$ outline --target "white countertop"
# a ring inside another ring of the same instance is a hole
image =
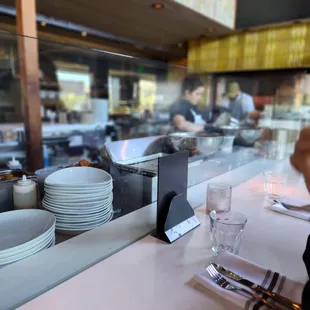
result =
[[[222,299],[218,296],[200,287],[192,281],[193,276],[204,268],[212,258],[211,243],[209,236],[209,220],[205,213],[205,206],[195,210],[202,225],[171,245],[162,242],[150,236],[144,238],[132,245],[90,268],[62,284],[21,307],[22,310],[61,309],[83,310],[88,309],[112,309],[116,310],[131,309],[142,310],[171,309],[186,310],[190,309],[201,310],[210,309],[214,310],[235,309],[239,308]],[[241,256],[265,267],[274,270],[302,283],[306,282],[306,271],[301,258],[310,229],[310,223],[294,218],[270,211],[266,209],[267,203],[263,195],[263,176],[259,175],[233,189],[232,209],[242,212],[247,215],[248,221],[240,253]],[[306,199],[310,198],[302,181],[290,173],[290,179],[285,195]]]
[[[152,204],[107,224],[101,228],[84,234],[0,270],[0,278],[6,283],[0,287],[0,309],[13,309],[74,276],[80,274],[24,306],[24,309],[96,309],[111,308],[116,309],[131,308],[144,309],[173,309],[172,304],[180,304],[180,309],[205,309],[208,301],[211,310],[226,309],[221,302],[215,307],[213,299],[190,288],[186,284],[196,272],[203,268],[211,256],[210,241],[208,234],[208,221],[203,209],[196,210],[202,225],[193,232],[172,245],[166,245],[149,236],[128,247],[127,246],[147,235],[155,228],[156,212],[156,204]],[[305,245],[306,236],[310,230],[309,223],[271,212],[263,208],[263,190],[262,175],[245,184],[242,184],[274,165],[275,161],[260,159],[193,187],[188,190],[188,199],[193,207],[201,206],[205,201],[206,184],[212,181],[224,181],[235,187],[233,194],[233,209],[243,211],[249,218],[241,255],[246,258],[279,271],[297,280],[305,281],[305,270],[301,261],[301,254]],[[288,194],[306,198],[308,195],[301,181],[296,188],[296,180],[288,188]],[[172,294],[166,294],[166,298],[161,297],[172,284],[174,288]],[[110,257],[110,255],[126,247],[126,249]]]

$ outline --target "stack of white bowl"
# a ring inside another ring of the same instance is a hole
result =
[[[54,214],[56,218],[56,230],[64,234],[70,234],[75,235],[95,228],[103,225],[111,220],[113,216],[113,184],[111,175],[100,169],[88,167],[73,167],[60,170],[49,175],[45,180],[45,195],[43,201],[44,208]]]
[[[0,214],[0,268],[17,261],[32,255],[55,244],[55,224],[56,220],[54,215],[49,212],[42,210],[36,210],[33,209],[29,210],[18,210],[6,212]]]

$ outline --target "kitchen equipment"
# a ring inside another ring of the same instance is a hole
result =
[[[238,127],[234,126],[224,126],[220,127],[220,128],[225,136],[235,136],[235,143],[236,145],[247,146],[249,147],[254,145],[255,142],[259,140],[261,136],[264,131],[264,129],[251,126],[242,125]]]
[[[265,294],[272,298],[274,300],[287,307],[291,309],[301,310],[301,305],[290,300],[261,286],[250,281],[236,274],[231,271],[226,269],[218,264],[212,263],[211,265],[220,273],[228,278],[232,279],[234,281],[255,291],[259,294]]]
[[[17,210],[13,211],[7,212],[0,214],[0,267],[2,267],[9,264],[27,257],[51,246],[55,243],[55,218],[53,214],[43,210]]]
[[[37,188],[36,183],[29,179],[24,175],[23,175],[22,179],[16,182],[13,186],[13,196],[14,208],[17,209],[33,209],[37,208]]]
[[[218,133],[186,133],[181,132],[169,134],[170,140],[172,144],[177,150],[182,151],[186,150],[190,152],[198,153],[206,155],[210,155],[216,153],[220,148],[222,144],[224,139],[222,135]]]
[[[234,291],[237,293],[244,293],[250,296],[255,299],[259,300],[260,301],[264,304],[269,306],[272,309],[279,310],[283,309],[276,306],[271,302],[264,298],[259,296],[259,295],[252,292],[241,287],[235,285],[226,280],[223,276],[221,276],[219,272],[211,265],[208,265],[206,269],[209,274],[214,282],[218,285],[224,289],[232,291]]]

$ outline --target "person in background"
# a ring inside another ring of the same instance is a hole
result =
[[[310,127],[301,130],[299,139],[296,144],[294,153],[291,157],[291,163],[296,170],[303,174],[307,188],[310,194]],[[310,309],[310,282],[309,280],[304,289],[302,300],[303,309]],[[305,253],[304,251],[303,259],[306,266],[307,272],[310,278],[310,237],[309,235]]]
[[[174,127],[177,131],[192,132],[196,132],[203,131],[206,123],[201,114],[197,106],[201,98],[204,91],[203,83],[198,75],[192,74],[185,77],[182,86],[182,94],[180,98],[172,105],[170,112],[170,119]]]
[[[220,106],[229,110],[233,118],[238,119],[236,120],[243,121],[249,119],[256,120],[260,118],[260,113],[255,110],[254,102],[252,96],[249,95],[241,91],[239,84],[237,82],[229,83],[227,95],[220,104]]]

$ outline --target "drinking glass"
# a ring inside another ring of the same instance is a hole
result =
[[[264,171],[264,186],[265,196],[270,199],[273,200],[280,200],[283,198],[285,190],[287,177],[286,174],[279,172],[270,171],[266,171],[265,173]]]
[[[219,212],[226,212],[230,211],[231,206],[231,202],[232,188],[230,185],[222,183],[214,182],[216,183],[212,183],[208,184],[207,191],[207,196],[206,211],[208,215],[211,211],[216,210]]]
[[[219,213],[215,210],[210,213],[210,232],[212,244],[212,250],[215,256],[222,252],[227,251],[237,255],[239,252],[241,242],[243,238],[244,230],[247,220],[246,216],[241,213],[231,211],[226,213]]]

